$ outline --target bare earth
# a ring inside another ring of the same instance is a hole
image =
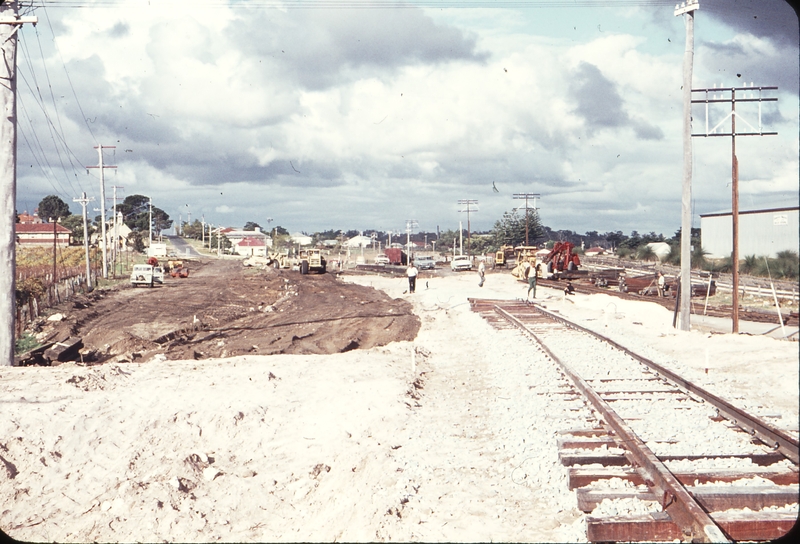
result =
[[[468,308],[467,297],[516,298],[524,295],[526,287],[506,273],[489,274],[482,289],[474,272],[442,277],[423,272],[415,295],[404,294],[405,279],[373,276],[304,276],[291,272],[242,272],[238,263],[223,262],[192,271],[190,278],[170,281],[161,289],[127,289],[86,303],[86,308],[65,308],[64,332],[74,332],[107,363],[92,366],[70,363],[55,367],[0,367],[0,527],[16,539],[38,541],[426,541],[585,541],[584,519],[566,485],[566,470],[558,463],[557,430],[588,425],[589,414],[546,392],[558,382],[559,371],[521,336],[510,330],[496,330]],[[716,334],[713,323],[699,320],[691,333],[674,330],[670,311],[655,304],[582,294],[567,298],[559,291],[539,288],[537,301],[687,376],[716,393],[768,416],[777,426],[798,433],[798,344],[761,336]]]

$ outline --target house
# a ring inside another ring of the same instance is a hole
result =
[[[343,245],[346,247],[354,248],[357,247],[366,247],[372,244],[373,241],[371,237],[368,236],[358,235],[346,241]]]
[[[301,233],[295,233],[290,235],[291,242],[304,246],[311,245],[313,240],[311,236],[308,236]]]
[[[254,231],[243,230],[228,228],[222,230],[222,234],[232,243],[234,247],[244,240],[249,238],[261,241],[264,247],[272,247],[272,238],[261,231],[260,227],[256,227]],[[244,246],[247,247],[256,247],[254,246]]]
[[[17,243],[21,245],[46,245],[51,246],[55,243],[61,246],[67,246],[71,243],[72,231],[59,224],[45,223],[20,223],[15,225]]]
[[[263,239],[255,237],[247,237],[233,242],[233,253],[247,257],[256,256],[266,257],[266,244]]]
[[[41,224],[43,221],[35,212],[33,216],[26,213],[28,212],[23,212],[17,216],[18,218],[18,223],[23,224]]]
[[[590,248],[585,250],[584,253],[585,256],[590,257],[601,255],[605,254],[605,249],[600,247],[592,247]]]

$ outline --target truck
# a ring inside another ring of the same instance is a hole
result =
[[[131,273],[130,279],[132,286],[145,285],[153,287],[155,283],[163,284],[164,280],[164,271],[162,267],[149,264],[135,264]]]
[[[402,249],[396,248],[386,248],[384,252],[387,258],[389,259],[389,263],[393,265],[405,265],[409,262],[406,253]]]
[[[300,272],[304,275],[310,273],[311,271],[315,271],[319,273],[325,273],[326,271],[327,262],[322,254],[320,249],[304,249],[299,252],[300,268]]]

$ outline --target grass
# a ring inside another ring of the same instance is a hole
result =
[[[27,352],[36,348],[41,345],[37,339],[31,333],[25,332],[20,338],[15,341],[15,355]]]

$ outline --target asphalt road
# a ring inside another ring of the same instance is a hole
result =
[[[187,242],[182,238],[175,235],[164,235],[174,249],[174,251],[179,257],[188,258],[200,258],[204,256],[198,252]]]

